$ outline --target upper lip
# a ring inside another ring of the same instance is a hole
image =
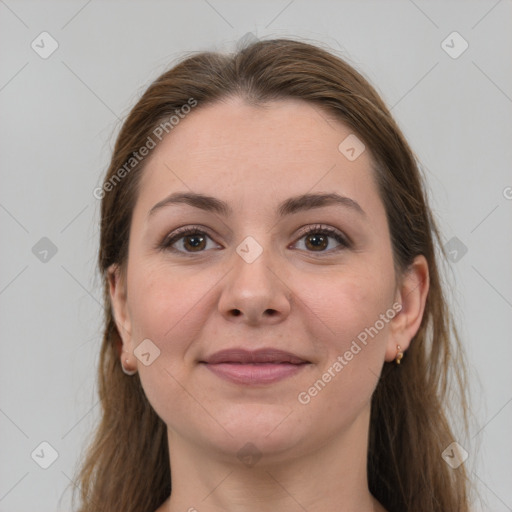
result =
[[[238,363],[242,364],[253,363],[282,363],[299,364],[308,363],[309,361],[289,352],[271,348],[266,348],[252,351],[241,348],[234,348],[219,351],[209,356],[203,361],[209,364],[230,363]]]

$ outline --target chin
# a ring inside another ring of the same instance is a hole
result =
[[[275,404],[248,403],[248,404],[229,405],[223,415],[219,408],[216,418],[225,429],[216,428],[215,432],[211,431],[212,437],[208,441],[215,445],[217,449],[230,457],[235,456],[239,458],[246,452],[265,455],[266,459],[272,454],[276,459],[295,451],[296,447],[303,446],[306,439],[311,438],[312,432],[307,432],[307,422],[294,420],[294,415],[298,414],[293,408]],[[202,435],[204,439],[205,432],[203,430]]]

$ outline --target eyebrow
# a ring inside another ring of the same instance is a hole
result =
[[[348,197],[340,195],[336,193],[318,193],[316,194],[305,194],[289,198],[284,201],[278,206],[277,211],[278,216],[282,217],[300,212],[332,205],[339,205],[351,209],[366,218],[366,213],[356,201]],[[226,217],[231,215],[233,211],[229,205],[224,201],[214,197],[202,194],[187,192],[176,192],[163,199],[152,207],[147,216],[151,216],[157,211],[167,206],[177,204],[187,204],[191,206],[202,210],[219,214]]]

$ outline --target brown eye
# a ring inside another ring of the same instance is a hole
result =
[[[311,248],[315,251],[317,250],[321,250],[325,249],[328,245],[328,236],[321,234],[316,234],[306,235],[306,247]]]
[[[327,228],[319,226],[312,226],[307,229],[305,233],[302,234],[301,239],[305,239],[305,247],[307,252],[327,253],[343,249],[343,248],[347,248],[351,245],[342,234],[333,228]],[[331,249],[326,250],[330,243],[330,239],[334,239],[340,245]]]
[[[207,248],[208,242],[211,238],[203,231],[193,227],[180,230],[167,237],[160,245],[159,248],[163,250],[168,250],[180,253],[198,253],[203,252]],[[178,247],[172,247],[176,245]]]
[[[188,235],[183,238],[183,246],[188,250],[190,247],[192,251],[197,251],[202,249],[206,246],[205,242],[206,238],[202,235]]]

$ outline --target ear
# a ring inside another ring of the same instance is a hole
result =
[[[409,348],[412,339],[418,331],[422,320],[429,288],[429,276],[428,263],[426,259],[423,255],[418,255],[402,277],[400,285],[397,290],[395,299],[398,304],[401,304],[402,308],[399,312],[390,322],[390,327],[389,336],[386,348],[385,360],[389,362],[393,361],[396,357],[398,345],[403,353]]]
[[[122,350],[132,354],[133,350],[132,343],[132,330],[131,321],[127,304],[127,290],[124,273],[120,269],[118,264],[113,264],[107,270],[108,276],[110,299],[114,316],[114,320],[122,342]]]

